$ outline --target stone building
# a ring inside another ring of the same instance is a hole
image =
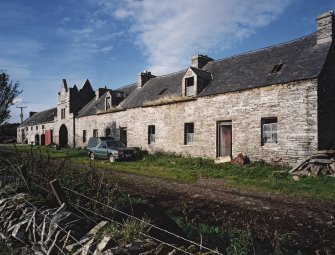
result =
[[[18,141],[43,144],[54,142],[61,146],[85,147],[89,137],[96,136],[111,136],[122,141],[129,146],[137,146],[150,151],[163,151],[186,155],[213,158],[240,153],[246,154],[253,160],[258,159],[271,160],[292,164],[318,150],[335,148],[335,52],[334,37],[335,25],[333,12],[327,12],[317,18],[317,32],[289,42],[218,60],[214,60],[207,56],[199,55],[193,57],[189,68],[168,75],[156,76],[148,72],[138,74],[136,83],[116,89],[100,88],[94,92],[88,80],[79,91],[76,86],[69,88],[65,80],[62,81],[56,108],[33,114],[18,129]]]

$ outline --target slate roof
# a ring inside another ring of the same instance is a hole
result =
[[[317,40],[316,32],[312,34],[293,41],[281,44],[210,62],[201,69],[191,68],[198,75],[206,75],[211,74],[212,79],[198,97],[208,96],[222,93],[226,93],[271,85],[313,78],[318,77],[325,62],[331,43],[316,44]],[[138,88],[136,83],[132,84],[116,89],[118,91],[125,92],[127,96],[118,107],[124,109],[142,106],[147,102],[156,100],[160,98],[178,96],[182,96],[182,79],[187,69],[170,74],[151,78],[142,88]],[[88,116],[104,111],[106,94],[104,94],[97,101],[95,97],[79,111],[78,117]],[[280,64],[284,64],[279,72],[272,73],[274,66]],[[22,125],[28,125],[25,121]],[[30,118],[27,123],[30,125]]]
[[[316,44],[317,38],[315,33],[293,41],[238,55],[210,62],[202,69],[190,68],[197,73],[202,72],[206,72],[212,74],[212,80],[198,96],[199,97],[231,92],[295,81],[317,77],[320,73],[325,62],[331,43]],[[182,92],[182,79],[186,70],[183,70],[179,72],[150,79],[142,88],[134,90],[124,101],[120,106],[123,108],[129,108],[143,106],[147,101],[151,101],[161,97],[172,96],[181,96]],[[271,73],[272,69],[279,64],[284,64],[281,70],[276,73]],[[165,89],[167,90],[162,94],[159,93]]]
[[[183,70],[178,72],[162,76],[155,77],[150,79],[142,88],[135,88],[132,92],[120,105],[120,107],[125,108],[131,108],[141,106],[149,101],[153,101],[159,98],[170,96],[181,95],[182,93],[182,89],[181,82],[186,70]]]
[[[317,44],[316,32],[315,33],[290,42],[270,47],[247,53],[208,63],[203,69],[204,70],[211,73],[213,78],[210,83],[199,96],[203,96],[236,91],[282,83],[312,78],[317,77],[320,73],[328,53],[331,43]],[[271,73],[274,66],[284,62],[282,69],[277,73]]]
[[[57,115],[57,108],[52,108],[47,110],[35,113],[35,114],[24,121],[19,127],[21,127],[37,125],[45,123],[52,122]]]
[[[95,97],[85,106],[79,111],[77,117],[80,117],[94,115],[98,113],[99,112],[104,111],[105,107],[105,100],[107,93],[105,93],[98,99]]]

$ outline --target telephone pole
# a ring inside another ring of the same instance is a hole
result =
[[[22,106],[20,107],[16,106],[16,108],[20,108],[21,112],[20,114],[21,122],[22,124],[23,122],[23,108],[27,108],[27,106],[23,107]]]

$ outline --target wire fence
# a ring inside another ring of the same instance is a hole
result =
[[[181,240],[195,246],[199,248],[200,251],[205,251],[210,252],[213,254],[223,255],[219,251],[211,249],[205,246],[201,243],[198,243],[192,240],[190,240],[182,236],[178,235],[144,220],[135,216],[125,212],[113,206],[108,205],[81,193],[66,187],[61,187],[65,190],[79,197],[84,198],[101,206],[107,208],[124,216],[147,225],[151,228],[157,229],[158,230],[173,237]],[[71,200],[67,203],[93,222],[95,223],[97,222],[85,212],[88,212],[103,219],[107,220],[120,226],[125,226],[121,223],[116,221],[110,217],[105,216],[95,211],[82,206],[77,203],[73,203]],[[49,186],[50,180],[47,178],[39,175],[35,173],[29,173],[29,174],[44,181],[43,186],[29,179],[29,184],[34,186],[39,189],[51,195],[55,193],[44,186]],[[175,245],[161,240],[146,233],[139,232],[139,234],[145,237],[153,240],[159,243],[166,245],[170,247],[186,254],[193,254]],[[24,200],[35,209],[42,214],[49,220],[51,220],[36,207],[28,201]],[[71,238],[83,248],[85,248],[83,244],[70,235]],[[57,224],[57,227],[68,234],[62,227]],[[94,254],[92,252],[88,251],[90,254]]]

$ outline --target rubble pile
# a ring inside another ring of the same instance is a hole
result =
[[[32,247],[35,253],[31,254],[66,254],[81,255],[92,254],[96,255],[105,254],[117,254],[121,255],[126,254],[140,254],[144,255],[159,254],[185,254],[179,250],[179,248],[192,254],[198,254],[197,248],[192,245],[188,247],[178,247],[174,248],[166,244],[155,241],[150,238],[144,239],[144,238],[126,243],[119,240],[110,233],[105,230],[109,223],[108,221],[104,221],[94,224],[86,218],[75,214],[66,210],[65,204],[57,208],[48,209],[42,206],[35,206],[31,201],[31,196],[24,193],[14,194],[9,197],[0,192],[0,233],[15,245],[28,245]],[[203,254],[213,254],[209,252]]]
[[[297,166],[293,167],[291,171],[289,173],[294,176],[292,177],[297,180],[301,177],[304,176],[330,176],[335,177],[335,151],[333,150],[329,150],[325,151],[319,151],[315,153],[310,157],[297,165]]]

